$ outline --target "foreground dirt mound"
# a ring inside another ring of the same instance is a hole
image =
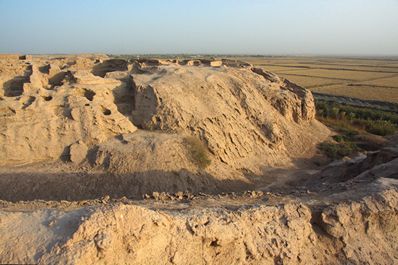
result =
[[[273,205],[264,203],[268,196],[264,197],[249,206],[243,201],[238,201],[241,207],[234,211],[222,206],[208,207],[215,203],[210,200],[199,202],[202,206],[187,208],[186,204],[164,204],[151,207],[133,204],[115,203],[89,206],[78,204],[67,210],[57,209],[43,209],[16,211],[14,207],[23,209],[29,205],[10,206],[10,210],[0,212],[1,224],[0,263],[59,264],[370,264],[395,264],[398,260],[398,233],[397,226],[398,192],[394,190],[387,190],[361,198],[356,202],[342,201],[331,206],[308,204],[293,200],[280,204]],[[55,204],[47,202],[48,207]]]
[[[288,203],[281,207],[267,206],[233,212],[222,210],[199,210],[176,214],[164,212],[160,213],[136,206],[118,206],[99,209],[83,222],[67,242],[41,258],[43,264],[68,263],[81,264],[98,263],[128,263],[134,260],[134,264],[200,264],[204,263],[217,264],[324,264],[348,261],[358,264],[364,262],[391,264],[398,261],[396,255],[398,248],[397,211],[398,193],[391,191],[376,197],[369,197],[358,203],[341,204],[326,208],[320,213],[314,213],[304,204]]]
[[[108,196],[95,200],[75,201],[33,201],[12,203],[0,200],[0,263],[45,264],[335,264],[396,264],[398,260],[398,162],[398,145],[394,144],[379,151],[334,163],[298,182],[273,187],[274,193],[266,190],[212,195],[179,192],[175,194],[154,193],[143,201],[133,201],[126,198],[112,199]],[[136,138],[128,138],[124,140],[133,142]]]

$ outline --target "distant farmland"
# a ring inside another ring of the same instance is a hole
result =
[[[364,59],[360,58],[354,59],[323,57],[242,57],[238,60],[243,60],[269,71],[273,72],[315,92],[352,97],[369,100],[378,100],[398,103],[398,58],[394,59]]]

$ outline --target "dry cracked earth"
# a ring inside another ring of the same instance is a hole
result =
[[[191,60],[117,59],[102,55],[70,56],[64,57],[1,55],[0,63],[0,263],[41,264],[398,264],[398,137],[392,137],[379,150],[329,163],[317,150],[317,145],[330,137],[333,132],[315,119],[315,106],[311,92],[271,73],[243,62],[228,60]]]

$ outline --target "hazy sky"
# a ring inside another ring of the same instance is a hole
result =
[[[258,54],[315,54],[338,55],[398,55],[398,0],[203,0],[0,0],[0,53],[79,53],[92,52],[115,53],[188,53]]]

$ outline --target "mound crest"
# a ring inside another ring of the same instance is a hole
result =
[[[136,89],[135,98],[135,108],[132,113],[132,118],[135,125],[146,130],[157,130],[195,135],[204,141],[216,159],[237,169],[245,167],[257,172],[259,165],[286,165],[291,158],[299,157],[307,152],[309,148],[321,140],[328,131],[314,120],[314,101],[310,92],[274,75],[255,68],[222,67],[218,68],[202,66],[183,66],[175,64],[164,66],[158,66],[133,75]]]

